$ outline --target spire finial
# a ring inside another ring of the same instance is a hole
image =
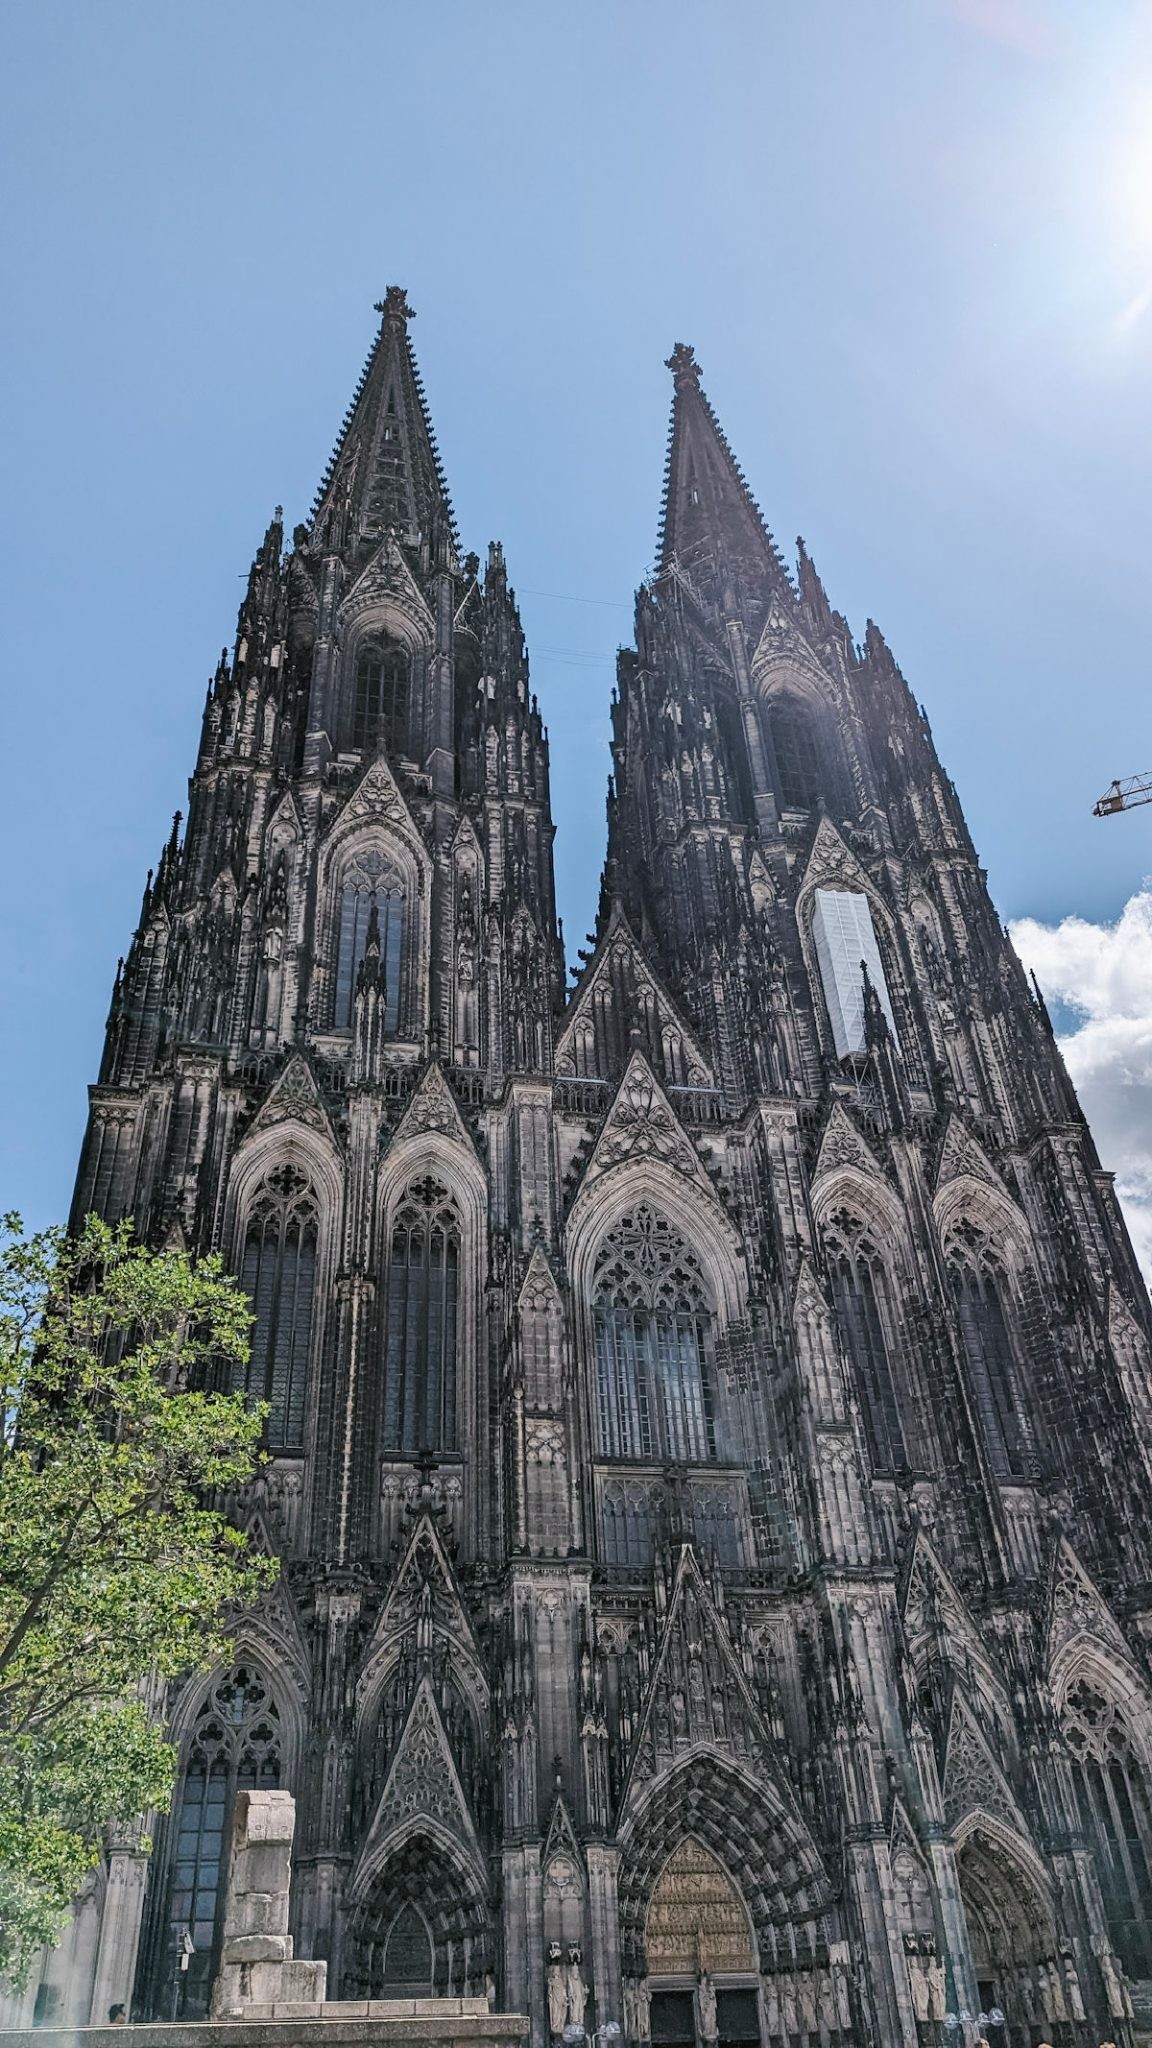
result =
[[[700,388],[701,369],[696,360],[694,350],[691,345],[678,342],[666,362],[666,366],[673,372],[676,391],[688,388]]]
[[[405,288],[398,285],[392,285],[386,288],[386,292],[383,300],[375,303],[374,310],[383,316],[386,321],[392,320],[406,322],[416,315],[408,303]]]

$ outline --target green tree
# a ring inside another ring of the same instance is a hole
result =
[[[134,1242],[130,1223],[111,1228],[92,1216],[75,1237],[56,1229],[26,1238],[17,1215],[0,1223],[0,1976],[20,1985],[41,1945],[58,1940],[72,1898],[98,1859],[105,1829],[170,1803],[176,1757],[154,1712],[166,1679],[227,1657],[229,1628],[277,1574],[213,1504],[248,1477],[257,1465],[263,1412],[237,1395],[194,1390],[216,1361],[245,1362],[251,1311],[247,1297],[214,1256],[194,1263],[181,1251],[154,1252]]]

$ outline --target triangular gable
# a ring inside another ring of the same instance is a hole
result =
[[[407,1138],[435,1131],[475,1152],[475,1147],[439,1064],[434,1059],[428,1066],[396,1128],[391,1141],[393,1146]]]
[[[681,1548],[664,1627],[637,1728],[617,1821],[618,1831],[633,1799],[653,1775],[697,1747],[718,1748],[761,1775],[766,1771],[790,1812],[795,1804],[776,1766],[774,1746],[729,1635],[716,1610],[691,1543]]]
[[[382,600],[396,604],[405,613],[418,619],[432,636],[436,630],[434,618],[394,534],[389,533],[343,601],[340,613],[345,616],[359,612]]]
[[[715,1078],[707,1055],[654,972],[619,903],[613,907],[605,931],[570,998],[567,1015],[555,1048],[558,1072],[572,1071],[572,1048],[577,1029],[584,1020],[595,1024],[594,1004],[596,991],[626,961],[638,992],[648,994],[656,1006],[660,1028],[669,1023],[681,1039],[685,1048],[690,1086],[710,1086]]]
[[[572,1859],[579,1870],[583,1865],[583,1853],[562,1791],[557,1790],[541,1856],[541,1867],[544,1871],[553,1857],[559,1855]]]
[[[957,1114],[953,1113],[950,1117],[943,1140],[935,1183],[936,1191],[955,1178],[968,1177],[984,1183],[1002,1194],[1008,1194],[1005,1186],[977,1139],[965,1126]]]
[[[874,893],[873,883],[828,816],[822,816],[819,821],[802,879],[801,888],[805,889],[828,883],[846,887],[871,897]]]
[[[780,589],[776,587],[772,594],[758,644],[751,658],[751,670],[759,677],[781,663],[790,671],[808,675],[827,699],[831,693],[831,679],[810,642],[798,625],[790,606],[786,604]]]
[[[270,812],[266,827],[266,836],[270,839],[278,832],[285,833],[295,840],[303,835],[303,824],[294,791],[290,788],[285,790]]]
[[[583,1176],[584,1187],[619,1165],[638,1160],[653,1159],[682,1175],[715,1202],[715,1190],[700,1159],[646,1058],[639,1052],[634,1052],[595,1142]]]
[[[534,1247],[527,1265],[517,1300],[517,1306],[521,1314],[551,1312],[563,1315],[563,1300],[558,1283],[542,1246],[538,1244]]]
[[[474,1664],[479,1675],[482,1667],[475,1636],[443,1536],[434,1515],[424,1510],[415,1521],[375,1625],[357,1689],[360,1696],[370,1689],[378,1654],[384,1646],[425,1619]]]
[[[438,1824],[456,1843],[470,1851],[480,1867],[484,1867],[475,1825],[438,1707],[430,1675],[425,1674],[417,1687],[361,1857],[361,1862],[371,1861],[387,1838],[414,1820],[426,1819]]]
[[[1054,1549],[1048,1590],[1045,1659],[1049,1671],[1061,1650],[1076,1637],[1092,1636],[1130,1661],[1131,1653],[1118,1622],[1067,1538],[1060,1535]]]
[[[479,855],[481,851],[480,842],[474,826],[470,818],[465,814],[461,818],[451,841],[451,850],[454,855]]]
[[[284,1672],[291,1677],[302,1709],[306,1709],[311,1683],[311,1659],[300,1624],[298,1609],[281,1576],[244,1615],[238,1629],[239,1651],[249,1648],[261,1657],[271,1679]],[[281,1547],[270,1554],[283,1554]]]
[[[957,1687],[953,1693],[946,1749],[942,1791],[946,1822],[953,1829],[967,1813],[978,1809],[1026,1836],[1029,1832],[1005,1776]]]
[[[302,1054],[294,1054],[272,1084],[246,1133],[249,1137],[282,1122],[301,1124],[318,1132],[335,1145],[335,1134],[308,1061]]]
[[[842,1104],[834,1102],[824,1129],[812,1177],[813,1186],[824,1175],[845,1168],[852,1168],[867,1175],[884,1179],[883,1169]]]
[[[1004,1692],[974,1619],[923,1529],[917,1530],[901,1594],[901,1610],[909,1648],[915,1658],[917,1649],[943,1636],[947,1644],[949,1662],[958,1666],[966,1659],[979,1668],[991,1685]]]
[[[325,838],[330,839],[334,831],[361,820],[387,823],[399,831],[417,859],[422,871],[430,869],[429,857],[420,833],[388,762],[382,755],[376,755],[366,765],[345,802],[334,814],[326,829]]]

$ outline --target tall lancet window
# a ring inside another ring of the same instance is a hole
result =
[[[180,1790],[169,1827],[169,1877],[165,1923],[156,1951],[155,2016],[162,2020],[207,2018],[212,1985],[219,1965],[229,1844],[236,1791],[278,1788],[281,1774],[281,1728],[276,1704],[260,1675],[250,1666],[240,1666],[215,1680],[196,1720]]]
[[[451,1451],[457,1448],[457,1364],[460,1221],[446,1189],[430,1176],[409,1188],[396,1213],[392,1228],[384,1310],[384,1449],[403,1454],[416,1454],[424,1450]]]
[[[405,754],[408,748],[410,681],[409,658],[403,649],[393,644],[370,641],[360,648],[356,663],[352,742],[355,748],[366,752],[382,745],[391,754]]]
[[[255,1399],[268,1401],[267,1437],[272,1451],[290,1451],[302,1449],[315,1289],[318,1230],[316,1195],[307,1179],[292,1166],[286,1164],[267,1176],[248,1212],[241,1277],[255,1311],[245,1389]]]
[[[785,694],[771,698],[768,709],[768,721],[776,769],[777,793],[782,809],[808,809],[820,796],[829,797],[832,793],[826,786],[827,778],[812,710],[795,695]]]
[[[381,962],[385,989],[385,1031],[394,1035],[399,1029],[405,902],[404,888],[398,872],[382,851],[371,846],[358,853],[343,874],[339,900],[339,927],[334,1016],[336,1030],[350,1030],[353,1022],[358,969],[364,957],[372,911],[376,910],[379,928]]]
[[[1152,1821],[1147,1780],[1132,1734],[1119,1707],[1083,1679],[1071,1688],[1062,1715],[1064,1736],[1073,1758],[1073,1778],[1082,1824],[1093,1848],[1111,1941],[1128,1975],[1141,1981],[1152,1977]]]
[[[654,1462],[705,1462],[716,1458],[715,1411],[710,1352],[710,1305],[698,1261],[669,1221],[644,1203],[620,1218],[601,1248],[594,1277],[593,1310],[596,1360],[598,1448],[606,1456]]]
[[[1000,1480],[1011,1481],[1028,1477],[1031,1460],[1032,1438],[1020,1391],[1020,1379],[1010,1323],[1010,1300],[1003,1271],[999,1268],[982,1233],[969,1223],[958,1232],[950,1249],[950,1278],[970,1386],[992,1469]]]
[[[909,1463],[890,1351],[890,1333],[894,1327],[886,1270],[862,1220],[845,1208],[830,1217],[823,1234],[836,1313],[843,1344],[853,1370],[874,1472],[883,1476],[895,1473]]]

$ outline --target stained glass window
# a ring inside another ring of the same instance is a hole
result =
[[[377,913],[384,992],[385,1031],[395,1034],[399,1026],[405,896],[400,876],[381,850],[372,846],[360,852],[344,872],[339,901],[339,926],[334,1021],[336,1030],[350,1030],[353,1022],[358,970],[363,961],[372,911]]]
[[[655,1462],[703,1462],[716,1457],[714,1402],[709,1358],[710,1320],[705,1289],[698,1265],[682,1239],[667,1220],[643,1203],[620,1221],[606,1239],[597,1262],[593,1307],[596,1357],[599,1449],[603,1455]]]
[[[318,1230],[316,1197],[310,1183],[295,1167],[286,1164],[270,1174],[255,1197],[248,1214],[241,1279],[255,1310],[250,1356],[244,1375],[244,1387],[252,1398],[269,1402],[266,1432],[272,1450],[302,1449],[314,1301]]]
[[[384,1448],[413,1455],[424,1450],[452,1450],[457,1446],[456,1385],[457,1316],[460,1249],[459,1221],[446,1189],[430,1177],[411,1187],[397,1211],[392,1229],[385,1296],[384,1381]]]
[[[251,1666],[239,1666],[214,1681],[198,1717],[173,1818],[166,1947],[157,2016],[166,2019],[201,2019],[207,2017],[212,1983],[218,1970],[234,1799],[238,1789],[277,1788],[281,1770],[281,1734],[278,1710],[263,1679]]]

